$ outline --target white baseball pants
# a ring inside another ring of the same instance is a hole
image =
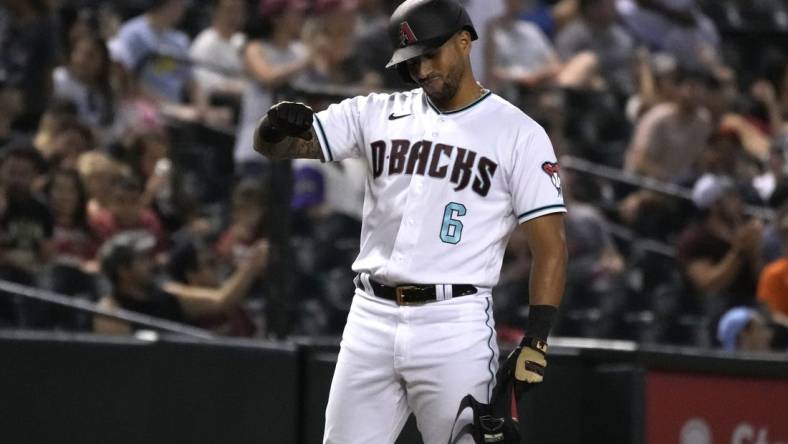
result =
[[[495,334],[490,290],[481,290],[476,294],[415,306],[397,306],[394,302],[372,296],[357,288],[343,334],[340,351],[327,405],[324,444],[387,444],[395,442],[411,412],[415,413],[418,427],[425,444],[446,444],[450,438],[452,426],[461,399],[469,393],[481,402],[488,402],[498,364],[498,349]],[[467,409],[455,428],[455,433],[472,420],[471,410]],[[467,433],[458,443],[474,443]]]

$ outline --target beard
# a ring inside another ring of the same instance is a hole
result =
[[[437,107],[441,108],[450,103],[456,94],[459,88],[460,81],[464,73],[464,68],[460,63],[453,69],[447,73],[445,77],[429,82],[425,82],[421,84],[422,88],[431,100]]]

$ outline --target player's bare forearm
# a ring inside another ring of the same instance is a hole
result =
[[[529,285],[530,304],[559,306],[565,289],[566,271],[568,257],[566,245],[563,218],[563,214],[555,213],[533,219],[523,224],[522,229],[526,230],[532,257],[532,262]]]
[[[313,129],[311,129],[299,137],[286,137],[282,140],[274,143],[263,140],[260,136],[258,127],[255,133],[254,140],[254,149],[268,158],[272,160],[280,160],[301,158],[312,159],[322,159],[322,152],[317,137]]]

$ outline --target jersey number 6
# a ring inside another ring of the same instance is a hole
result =
[[[440,238],[443,242],[451,244],[456,244],[460,242],[462,233],[463,225],[461,221],[455,218],[466,215],[467,211],[465,205],[458,203],[452,202],[446,205],[444,213],[443,222],[441,227]]]

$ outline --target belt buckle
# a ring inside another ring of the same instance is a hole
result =
[[[409,290],[414,290],[419,288],[418,286],[408,285],[403,286],[399,286],[395,288],[396,301],[398,305],[402,306],[403,305],[415,305],[419,302],[409,302],[404,300],[403,297],[404,297],[403,292]]]

